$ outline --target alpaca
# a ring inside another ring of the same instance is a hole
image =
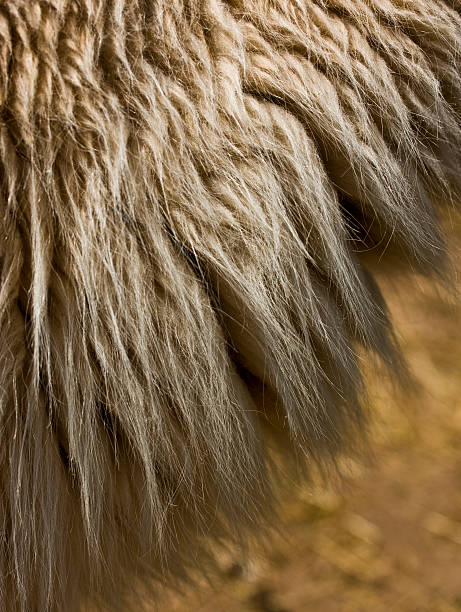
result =
[[[335,473],[338,458],[365,448],[368,416],[359,355],[378,358],[399,376],[405,371],[383,298],[366,262],[371,256],[381,266],[390,258],[439,280],[445,277],[447,256],[438,216],[441,206],[455,206],[459,198],[461,157],[461,1],[454,0],[0,0],[0,341],[1,494],[0,609],[25,612],[91,609],[126,610],[136,596],[155,602],[157,584],[186,579],[194,569],[213,562],[212,544],[233,538],[242,541],[261,532],[273,517],[275,465],[270,447],[292,457],[309,472]]]

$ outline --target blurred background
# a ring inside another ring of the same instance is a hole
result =
[[[394,392],[379,371],[367,372],[374,417],[372,444],[375,455],[372,465],[350,464],[347,479],[340,488],[327,490],[320,486],[295,487],[283,496],[281,533],[272,537],[265,553],[253,549],[248,557],[230,552],[222,554],[220,569],[211,586],[204,583],[180,596],[167,593],[159,612],[262,612],[351,611],[453,612],[461,610],[461,300],[417,277],[393,276],[391,280],[377,277],[392,313],[398,337],[419,386],[413,394]],[[456,286],[461,289],[461,223],[451,220],[449,230]]]

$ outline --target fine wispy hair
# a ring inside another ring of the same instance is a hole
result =
[[[0,609],[7,611],[79,610],[87,601],[102,609],[128,609],[134,592],[155,598],[155,584],[173,577],[186,578],[191,567],[207,563],[208,542],[250,534],[269,518],[273,501],[272,470],[267,446],[281,438],[305,464],[327,471],[341,453],[357,450],[368,423],[358,354],[380,359],[398,371],[402,368],[384,301],[359,251],[370,251],[383,261],[391,255],[430,275],[442,274],[446,253],[435,207],[438,201],[456,203],[460,183],[461,131],[461,1],[446,0],[0,0]]]

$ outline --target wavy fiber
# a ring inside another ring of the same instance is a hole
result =
[[[304,463],[327,471],[341,453],[356,451],[366,433],[367,413],[358,355],[364,349],[401,373],[403,369],[383,300],[360,251],[372,251],[380,261],[394,254],[424,273],[442,276],[446,257],[435,206],[438,201],[456,202],[460,188],[461,126],[461,4],[455,0],[5,0],[0,5],[0,512],[2,533],[0,555],[0,608],[9,611],[77,610],[87,601],[102,609],[127,609],[133,592],[155,594],[155,583],[186,578],[192,566],[208,564],[209,541],[249,535],[270,519],[274,500],[268,441],[282,439]]]

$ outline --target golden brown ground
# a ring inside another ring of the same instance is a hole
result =
[[[400,339],[413,371],[423,388],[412,397],[392,398],[379,376],[372,377],[371,392],[375,413],[380,416],[373,435],[376,454],[375,467],[356,467],[342,493],[302,490],[284,503],[282,537],[275,537],[266,556],[253,554],[249,562],[237,556],[223,559],[222,570],[213,589],[208,586],[188,592],[183,598],[172,596],[161,608],[161,612],[309,612],[391,612],[438,612],[461,611],[461,305],[442,299],[424,282],[396,279],[384,287]],[[454,261],[461,263],[459,241],[455,245]]]

